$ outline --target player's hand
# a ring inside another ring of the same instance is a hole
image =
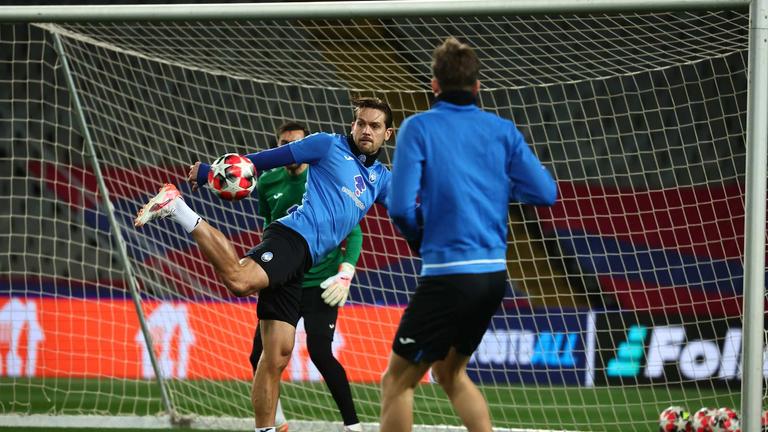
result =
[[[197,180],[197,176],[201,162],[197,161],[192,165],[190,165],[190,169],[188,175],[187,181],[191,184],[193,192],[197,190],[199,187]]]
[[[346,301],[349,291],[352,278],[354,275],[355,267],[348,263],[341,263],[337,274],[327,279],[320,284],[320,286],[324,291],[321,296],[325,303],[331,306],[343,306]]]

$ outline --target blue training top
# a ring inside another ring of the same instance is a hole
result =
[[[555,181],[532,152],[513,122],[484,111],[473,104],[461,105],[439,101],[428,111],[411,116],[404,121],[398,132],[392,175],[392,190],[389,195],[388,210],[394,223],[410,243],[420,243],[420,252],[423,262],[421,276],[467,273],[487,273],[506,269],[508,205],[510,201],[539,205],[553,205],[557,193]]]
[[[274,149],[246,155],[260,171],[294,163],[307,163],[311,165],[307,179],[306,191],[297,210],[275,221],[297,232],[306,240],[314,263],[318,262],[341,243],[360,221],[375,202],[385,205],[391,178],[391,172],[378,161],[367,167],[354,155],[349,146],[356,145],[345,135],[317,133]],[[198,185],[206,184],[209,165],[201,164],[198,173]]]

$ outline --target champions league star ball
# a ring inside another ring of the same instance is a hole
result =
[[[247,158],[238,154],[232,153],[228,153],[219,157],[211,164],[208,176],[208,185],[219,197],[225,200],[239,200],[249,195],[255,187],[257,182],[257,172],[255,167],[251,161]]]
[[[720,430],[716,424],[715,425],[717,410],[708,408],[701,408],[692,415],[691,420],[692,432],[716,432]]]
[[[690,416],[686,409],[679,406],[670,406],[662,411],[659,418],[659,432],[687,432],[691,431]]]
[[[715,416],[715,422],[716,426],[720,432],[741,432],[740,420],[738,414],[733,410],[727,407],[724,407],[717,410]]]

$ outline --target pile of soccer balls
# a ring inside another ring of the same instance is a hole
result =
[[[739,416],[735,411],[727,407],[717,409],[707,408],[701,408],[692,415],[686,409],[679,406],[671,406],[662,411],[659,418],[659,432],[740,432],[741,428]],[[762,417],[762,429],[766,432],[768,425],[768,411],[764,411]]]

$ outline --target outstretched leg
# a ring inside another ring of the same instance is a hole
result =
[[[269,280],[265,271],[252,259],[240,259],[235,252],[234,246],[222,233],[203,220],[185,203],[176,187],[170,184],[165,184],[157,195],[150,200],[139,212],[134,222],[135,227],[140,227],[153,220],[164,218],[168,217],[181,225],[193,238],[197,243],[201,251],[214,268],[220,280],[233,295],[240,297],[254,294],[269,285]]]

